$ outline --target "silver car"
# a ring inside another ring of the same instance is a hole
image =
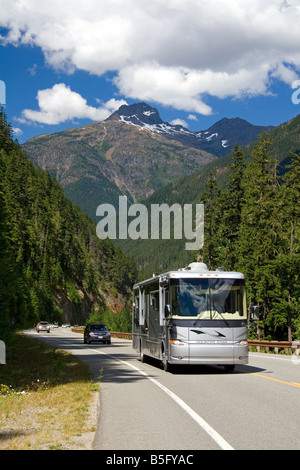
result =
[[[50,325],[49,323],[45,321],[43,321],[39,322],[36,326],[36,330],[38,333],[42,331],[47,331],[45,332],[50,333]]]

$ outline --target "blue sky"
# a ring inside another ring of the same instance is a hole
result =
[[[106,118],[122,104],[144,101],[158,109],[163,120],[170,122],[179,119],[191,130],[204,130],[223,117],[240,117],[258,125],[277,125],[300,114],[300,104],[292,103],[292,84],[300,78],[300,0],[179,0],[87,0],[83,2],[75,0],[42,0],[43,9],[39,11],[40,0],[0,0],[0,80],[5,83],[6,113],[20,143],[36,135],[55,132]]]

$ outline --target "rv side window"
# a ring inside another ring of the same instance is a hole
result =
[[[147,297],[145,299],[145,291],[144,287],[140,287],[139,292],[139,323],[140,325],[144,325],[145,321],[145,301]]]

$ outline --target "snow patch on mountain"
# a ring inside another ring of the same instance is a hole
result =
[[[254,140],[264,131],[270,130],[273,126],[255,126],[240,118],[235,118],[229,119],[225,117],[206,130],[194,132],[189,130],[181,124],[163,122],[157,110],[144,103],[138,103],[131,105],[123,105],[107,119],[110,120],[118,120],[127,124],[139,127],[140,129],[159,134],[168,139],[172,139],[180,142],[184,145],[204,150],[217,156],[221,156],[226,154],[233,148],[236,143],[240,145],[245,145]]]

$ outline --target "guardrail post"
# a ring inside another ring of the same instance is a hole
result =
[[[300,342],[292,342],[292,349],[295,349],[295,353],[298,357],[300,354]]]

